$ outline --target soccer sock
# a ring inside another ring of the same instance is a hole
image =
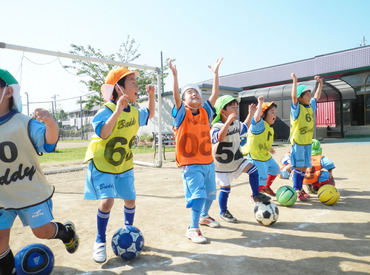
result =
[[[50,239],[59,239],[63,241],[63,243],[67,243],[70,242],[73,237],[73,232],[69,232],[66,227],[62,224],[58,222],[51,222],[56,226],[56,230],[55,235]]]
[[[201,212],[201,217],[203,217],[207,215],[208,215],[209,210],[213,202],[213,200],[206,199]]]
[[[226,188],[222,187],[220,189],[219,198],[220,214],[224,213],[227,209],[227,204],[230,191],[230,188]]]
[[[106,212],[103,212],[98,209],[97,216],[97,233],[96,242],[99,243],[106,243],[106,230],[110,215],[110,212],[104,213]]]
[[[16,274],[14,256],[12,252],[9,247],[8,248],[4,253],[0,254],[0,274]]]
[[[132,208],[127,208],[125,205],[124,208],[124,213],[125,221],[125,225],[133,225],[134,220],[135,212],[136,207]]]
[[[253,197],[257,196],[259,192],[259,175],[258,171],[257,166],[253,165],[247,172],[249,176],[249,180],[252,191]]]
[[[271,175],[269,174],[267,179],[266,186],[266,187],[270,187],[277,176],[278,175]]]
[[[205,199],[194,199],[192,204],[191,219],[191,223],[189,228],[198,228],[199,226],[199,221],[201,210],[205,202]]]
[[[302,188],[303,181],[305,173],[302,171],[295,169],[293,175],[293,188],[296,190],[301,190]]]

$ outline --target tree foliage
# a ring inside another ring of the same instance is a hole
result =
[[[101,106],[104,102],[100,90],[101,85],[104,84],[104,80],[109,71],[118,66],[102,63],[98,63],[82,60],[73,60],[71,66],[65,66],[66,68],[75,69],[78,76],[83,76],[85,80],[80,81],[85,84],[89,91],[97,92],[88,96],[87,100],[82,103],[86,103],[85,109],[90,109],[95,106]],[[135,40],[128,35],[126,39],[120,46],[117,53],[105,55],[100,49],[96,49],[89,45],[86,47],[79,45],[71,44],[72,49],[69,53],[76,55],[101,59],[105,59],[117,61],[125,63],[131,63],[140,57],[139,49],[139,45],[136,44]],[[152,71],[138,69],[140,75],[137,80],[139,87],[139,98],[146,95],[145,85],[150,84],[157,84],[157,79],[156,74]],[[166,65],[162,74],[162,79],[168,76],[167,69],[168,71],[168,65]],[[166,60],[165,64],[169,63]],[[134,70],[136,68],[129,68]]]

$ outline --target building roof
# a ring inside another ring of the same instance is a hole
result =
[[[294,72],[301,81],[312,79],[316,75],[323,77],[337,76],[334,78],[339,78],[341,74],[356,71],[365,70],[370,68],[370,46],[361,47],[317,56],[307,59],[279,65],[243,72],[233,74],[219,77],[221,83],[225,86],[246,89],[251,89],[269,86],[280,85],[286,83],[291,82],[291,73]],[[211,84],[213,80],[208,80],[201,83],[207,84]]]

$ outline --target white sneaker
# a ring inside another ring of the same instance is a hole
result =
[[[106,243],[100,243],[94,242],[93,260],[98,263],[102,263],[106,261],[107,254],[106,253]]]
[[[212,228],[215,228],[220,227],[220,223],[218,222],[208,215],[207,215],[203,217],[200,217],[199,224],[204,225],[206,225]]]
[[[188,228],[185,236],[191,240],[195,243],[200,244],[207,243],[207,239],[201,233],[199,228]]]

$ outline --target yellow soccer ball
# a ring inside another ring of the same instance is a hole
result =
[[[340,192],[339,191],[335,186],[327,184],[328,185],[323,185],[318,191],[318,197],[320,201],[326,205],[331,205],[336,204],[339,200],[340,196]]]

